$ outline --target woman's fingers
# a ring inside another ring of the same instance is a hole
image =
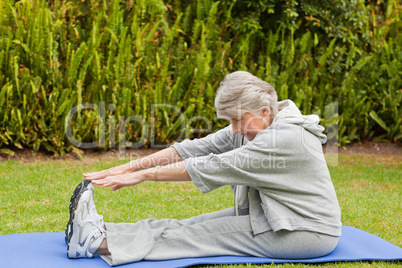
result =
[[[96,180],[90,181],[96,185],[106,187],[113,187],[120,184],[121,182],[118,181],[114,179],[106,178],[108,179],[100,180]]]
[[[113,176],[127,173],[128,171],[127,165],[122,165],[120,166],[119,166],[96,172],[88,173],[84,173],[83,176],[87,179],[94,180],[107,178],[105,177],[109,176]]]
[[[116,191],[123,187],[124,186],[114,185],[112,188],[113,191]]]
[[[104,178],[100,179],[94,179],[89,177],[86,179],[91,180],[92,184],[93,183],[100,186],[108,187],[112,187],[113,191],[115,191],[123,187],[136,185],[137,184],[141,182],[142,182],[141,177],[134,173],[129,173],[131,174],[125,174],[112,176],[108,176]]]
[[[87,180],[89,180],[93,183],[97,185],[99,185],[107,187],[111,185],[113,185],[113,183],[117,182],[117,178],[114,178],[117,176],[109,176],[101,179],[97,179],[89,178],[88,176]]]
[[[119,172],[115,170],[111,169],[106,169],[108,170],[98,171],[99,172],[86,173],[82,174],[88,179],[93,180],[103,179],[109,176],[113,176],[116,175],[121,174],[124,172]]]
[[[102,171],[89,173],[85,173],[82,175],[88,179],[93,180],[102,179],[106,177],[111,174],[110,173],[109,170],[104,170]]]

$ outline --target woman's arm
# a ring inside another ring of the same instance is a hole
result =
[[[161,165],[165,165],[178,162],[183,160],[177,152],[173,147],[170,147],[145,157],[139,159],[133,160],[125,164],[108,169],[101,171],[83,174],[86,179],[91,180],[102,179],[109,176],[113,176],[130,173],[138,170],[145,169]]]
[[[169,147],[145,157],[131,161],[129,162],[131,170],[131,172],[136,170],[145,169],[151,168],[151,167],[168,165],[169,164],[178,162],[183,161],[183,160],[178,153],[174,147]]]
[[[174,163],[162,166],[158,166],[154,168],[151,168],[128,174],[124,174],[112,176],[108,176],[103,178],[96,179],[88,177],[87,179],[92,181],[94,184],[106,187],[112,187],[113,191],[118,190],[123,187],[132,186],[136,185],[144,181],[190,181],[191,179],[186,169],[184,161]]]
[[[211,153],[218,154],[232,150],[237,146],[234,145],[235,139],[232,130],[230,125],[214,133],[210,134],[205,137],[199,139],[195,139],[191,140],[187,139],[181,142],[173,144],[171,147],[174,147],[182,158],[185,159],[193,157],[205,156]]]
[[[89,180],[102,179],[108,176],[113,176],[130,173],[138,170],[145,169],[157,166],[162,166],[182,161],[186,158],[207,155],[211,153],[219,154],[233,149],[234,141],[230,126],[229,126],[222,129],[217,132],[200,139],[188,140],[174,144],[170,147],[145,157],[131,161],[129,163],[98,172],[88,173],[83,174],[85,178]]]
[[[106,186],[106,187],[113,186],[113,190],[117,190],[122,187],[135,185],[145,180],[176,181],[191,180],[186,170],[183,158],[194,157],[211,153],[221,153],[233,149],[233,144],[234,140],[230,126],[229,126],[215,133],[209,135],[201,139],[189,140],[177,143],[170,147],[150,155],[146,157],[131,161],[129,163],[98,172],[88,173],[83,174],[86,179],[91,181],[95,184]],[[163,166],[156,169],[151,169],[156,166]],[[139,172],[133,172],[138,170],[142,170]],[[176,163],[178,165],[170,165]]]

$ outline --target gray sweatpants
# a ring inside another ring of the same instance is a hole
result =
[[[269,231],[254,236],[251,231],[250,219],[248,215],[234,216],[234,208],[214,212],[193,217],[183,220],[166,219],[162,220],[149,219],[140,221],[136,223],[106,223],[108,249],[112,254],[101,256],[108,264],[112,266],[144,260],[162,260],[191,257],[200,257],[224,255],[251,256],[294,259],[319,257],[330,253],[336,246],[339,238],[314,232],[304,231],[288,231],[284,230],[275,232]]]

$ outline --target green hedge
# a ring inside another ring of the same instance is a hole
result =
[[[212,0],[184,1],[139,0],[123,1],[90,0],[80,1],[23,1],[1,0],[0,5],[0,149],[11,146],[42,148],[57,154],[69,151],[79,144],[70,141],[66,133],[79,142],[90,143],[105,149],[129,144],[125,140],[147,147],[157,144],[168,143],[181,138],[202,136],[228,123],[215,118],[213,103],[215,91],[226,74],[236,70],[246,70],[273,84],[281,99],[291,98],[305,114],[316,113],[322,116],[324,126],[337,123],[339,143],[371,139],[399,142],[401,137],[402,59],[402,40],[401,29],[402,5],[397,1],[335,0],[331,1],[267,0],[254,1]],[[326,109],[337,103],[338,109],[329,114]]]

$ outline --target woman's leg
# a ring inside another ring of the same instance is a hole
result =
[[[180,228],[184,225],[189,225],[223,217],[234,216],[234,207],[226,209],[209,213],[203,214],[186,219],[181,220],[171,219],[163,219],[159,220],[155,219],[147,219],[134,223],[105,223],[105,229],[112,232],[115,230],[121,233],[133,233],[133,234],[145,231],[151,229],[155,229],[165,227],[176,228]]]
[[[149,229],[155,229],[164,227],[168,226],[172,228],[179,228],[185,225],[193,224],[207,220],[216,219],[221,217],[234,216],[234,207],[222,210],[191,217],[183,220],[167,219],[158,220],[154,219],[148,219],[140,221],[136,223],[105,223],[104,229],[108,231],[108,228],[118,230],[122,233],[129,233],[133,234],[145,231]],[[104,241],[96,252],[96,254],[105,255],[110,255],[107,244],[107,239],[104,239]]]
[[[216,218],[199,222],[191,221],[193,224],[184,224],[179,227],[175,223],[173,227],[168,226],[152,229],[148,229],[135,233],[124,233],[119,230],[119,224],[107,230],[107,239],[108,249],[111,255],[100,255],[106,262],[113,266],[143,260],[161,260],[192,257],[198,257],[228,255],[282,258],[311,258],[325,255],[331,252],[336,245],[339,238],[305,231],[284,231],[274,232],[270,231],[255,236],[251,234],[250,217],[246,216],[229,216]]]
[[[106,255],[111,255],[111,253],[109,251],[107,243],[107,239],[105,238],[102,242],[102,243],[98,249],[96,250],[95,254]]]

